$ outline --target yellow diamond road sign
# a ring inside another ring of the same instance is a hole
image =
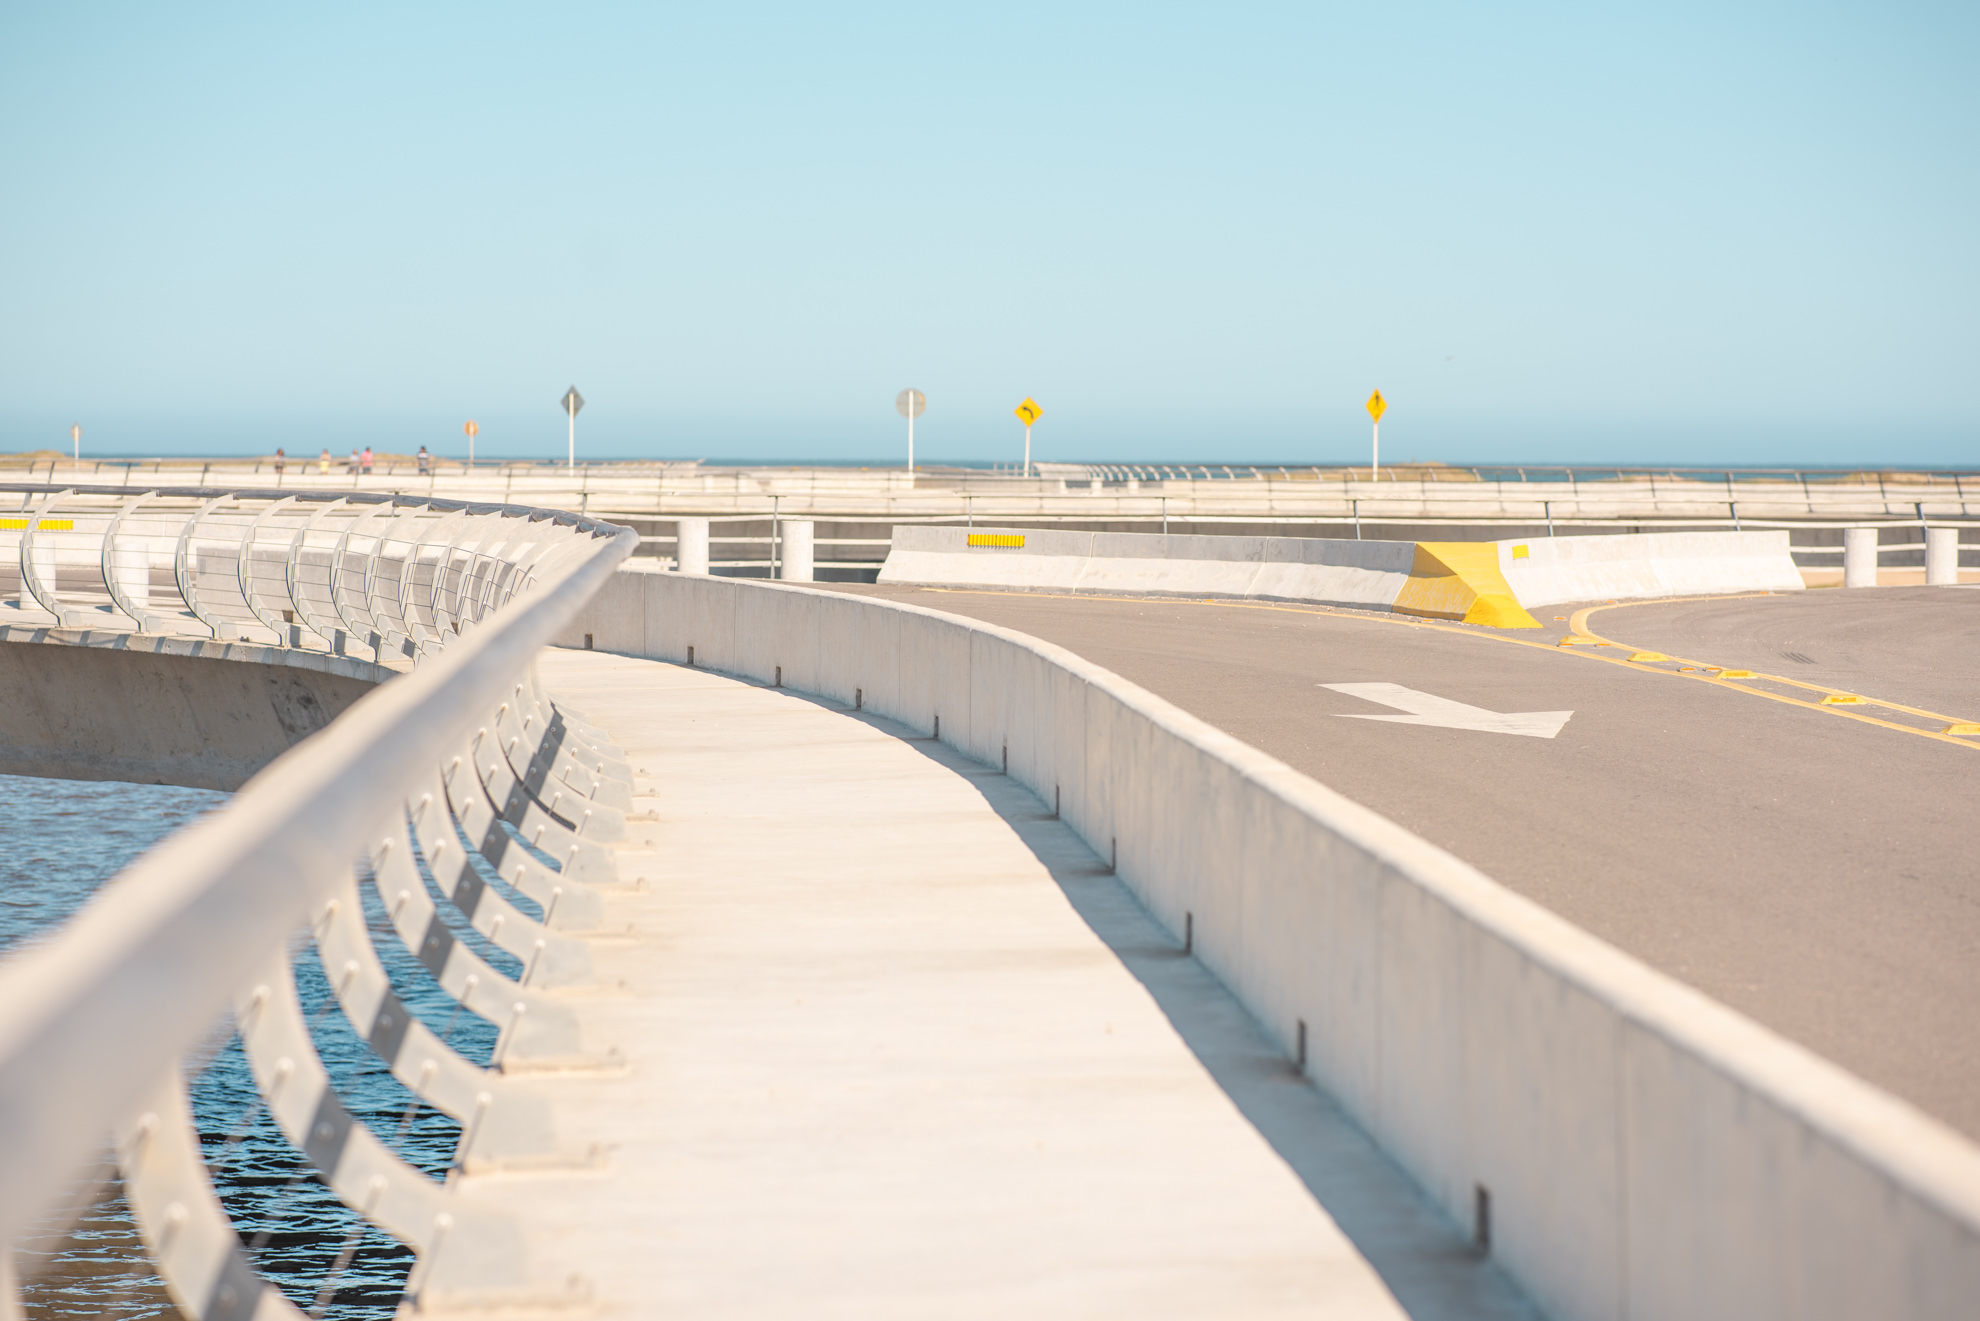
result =
[[[1021,419],[1028,428],[1042,415],[1042,408],[1031,398],[1027,396],[1024,400],[1014,411],[1015,415]]]
[[[1386,408],[1386,402],[1378,390],[1372,393],[1365,406],[1372,418],[1378,423]]]

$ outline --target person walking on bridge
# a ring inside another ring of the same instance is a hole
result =
[[[371,475],[373,467],[373,453],[370,446],[366,445],[362,451],[361,460],[361,471],[363,475]]]
[[[431,474],[431,458],[426,446],[420,445],[417,455],[417,470],[419,475],[425,476]]]

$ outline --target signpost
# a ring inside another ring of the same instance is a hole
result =
[[[569,447],[568,468],[574,472],[575,463],[574,434],[575,417],[584,405],[585,401],[573,384],[562,399],[561,404],[566,412],[569,423],[569,432],[568,441]]]
[[[914,451],[914,419],[925,411],[926,399],[924,393],[912,388],[907,388],[898,393],[895,403],[896,410],[908,420],[908,470],[911,474],[915,470]]]
[[[1031,427],[1042,415],[1042,408],[1028,395],[1014,412],[1025,424],[1025,442],[1023,475],[1028,477],[1030,470],[1031,436]]]
[[[475,420],[471,419],[464,424],[464,430],[469,442],[469,449],[468,462],[471,468],[474,461],[474,451],[475,439],[478,433],[478,424]]]
[[[78,465],[80,456],[79,449],[81,429],[79,424],[73,424],[71,430],[72,442],[74,446],[74,460]]]
[[[1379,422],[1386,409],[1386,401],[1377,389],[1372,393],[1365,406],[1373,421],[1371,480],[1379,478]]]

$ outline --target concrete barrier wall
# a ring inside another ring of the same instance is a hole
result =
[[[1789,552],[1789,532],[1780,530],[1748,532],[1689,532],[1550,538],[1498,542],[1501,570],[1519,603],[1527,607],[1565,602],[1760,591],[1800,591],[1805,586]]]
[[[352,658],[256,645],[124,634],[0,628],[0,773],[70,779],[115,780],[234,791],[288,748],[324,727],[392,672]]]
[[[1215,595],[1389,607],[1411,572],[1414,543],[1291,538],[1099,533],[1028,529],[981,529],[899,525],[878,581],[957,586],[1006,586],[1042,590],[1197,596]]]
[[[898,527],[879,582],[1129,594],[1248,597],[1380,608],[1510,626],[1538,626],[1516,614],[1522,608],[1563,602],[1754,591],[1801,590],[1803,583],[1790,555],[1787,531],[1663,533],[1449,543],[1095,533],[903,525]],[[1498,612],[1473,607],[1497,598]]]
[[[1174,934],[1192,920],[1196,953],[1295,1059],[1304,1039],[1305,1066],[1460,1225],[1489,1198],[1490,1249],[1552,1316],[1604,1321],[1721,1318],[1971,1318],[1980,1290],[1980,1150],[1927,1117],[1569,925],[1420,839],[1130,683],[1060,648],[1005,630],[896,603],[769,584],[622,569],[565,639],[627,653],[695,664],[801,689],[896,719],[1011,773],[1063,816]]]

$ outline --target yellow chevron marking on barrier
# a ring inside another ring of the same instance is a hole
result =
[[[1519,605],[1501,571],[1495,542],[1461,542],[1457,543],[1417,543],[1411,572],[1392,606],[1394,613],[1506,628],[1540,628],[1541,624]]]
[[[1025,544],[1025,536],[1018,534],[968,534],[967,545],[971,547],[1022,548]]]
[[[45,531],[73,531],[73,519],[42,519],[36,525],[36,530]],[[0,530],[26,531],[30,520],[24,518],[0,518]]]

